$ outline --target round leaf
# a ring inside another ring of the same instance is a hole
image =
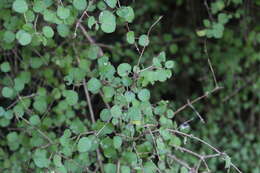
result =
[[[149,39],[147,35],[141,35],[139,38],[139,42],[138,40],[139,45],[144,46],[142,47],[148,46],[149,42]]]
[[[4,87],[2,90],[2,93],[3,97],[10,98],[12,97],[14,93],[13,89],[8,87]]]
[[[19,30],[16,34],[16,38],[17,38],[19,43],[24,46],[30,44],[32,40],[32,38],[31,34],[30,34],[27,32],[23,30]]]
[[[4,72],[9,72],[11,69],[9,62],[3,62],[0,67],[1,71]]]
[[[116,27],[116,19],[114,15],[114,14],[107,10],[105,10],[101,12],[99,16],[99,20],[101,24],[101,28],[103,32],[107,33],[111,33],[115,31]]]
[[[119,65],[117,69],[117,72],[121,77],[128,76],[128,75],[131,71],[131,67],[132,69],[131,65],[130,65],[127,63],[123,63]]]
[[[69,105],[75,105],[78,101],[78,96],[77,92],[76,92],[72,90],[65,90],[63,93],[64,97],[65,95],[66,101]]]
[[[86,137],[82,137],[79,141],[77,147],[79,152],[85,152],[90,150],[92,145],[92,143],[90,139]]]
[[[65,19],[69,17],[70,15],[70,9],[60,6],[59,5],[57,12],[58,17],[62,18],[60,19]]]
[[[73,0],[73,6],[78,10],[84,10],[87,6],[87,1],[85,0]]]
[[[45,37],[46,36],[48,38],[52,38],[54,36],[54,32],[52,28],[49,26],[44,26],[42,29],[42,31]]]
[[[129,33],[128,31],[126,36],[127,38],[127,42],[130,44],[134,44],[135,40],[135,35],[133,31],[129,31]]]
[[[138,94],[138,98],[142,101],[148,101],[150,98],[150,91],[147,89],[143,89],[139,91]]]
[[[25,0],[15,0],[13,3],[12,7],[14,11],[18,12],[19,13],[24,13],[28,10],[28,6]]]
[[[96,78],[92,78],[88,81],[87,86],[88,90],[92,92],[94,94],[98,93],[100,89],[102,86],[101,82],[97,79]]]

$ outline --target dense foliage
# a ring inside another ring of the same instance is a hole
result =
[[[260,172],[260,167],[259,108],[260,88],[259,71],[260,59],[259,46],[260,42],[259,15],[260,1],[226,0],[207,1],[159,0],[121,1],[117,0],[2,0],[0,4],[0,100],[0,172],[62,172],[141,173],[164,172],[168,173],[223,172]]]

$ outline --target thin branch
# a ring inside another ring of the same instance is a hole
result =
[[[170,155],[168,154],[167,156],[172,159],[179,163],[181,165],[189,170],[193,169],[184,161],[179,159],[175,156],[174,155]]]
[[[204,47],[204,51],[207,56],[209,66],[212,73],[213,78],[215,83],[215,87],[219,87],[216,77],[215,73],[210,60],[209,54],[207,50],[207,42],[205,38]]]
[[[154,26],[161,20],[163,16],[161,16],[152,24],[147,33],[148,39],[149,37],[149,36]],[[147,46],[144,46],[139,57],[137,65],[138,67],[140,64],[140,62],[146,47]]]
[[[187,107],[190,105],[188,104],[193,104],[207,97],[211,94],[212,94],[221,89],[223,89],[223,87],[217,87],[215,88],[209,92],[207,92],[203,95],[199,97],[198,97],[195,99],[186,104],[179,108],[174,112],[174,116],[175,115],[182,111]]]

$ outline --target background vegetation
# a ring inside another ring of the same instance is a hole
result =
[[[2,0],[0,4],[0,115],[0,172],[103,172],[107,173],[154,172],[180,173],[191,172],[251,172],[256,173],[260,172],[260,155],[259,116],[260,80],[259,76],[260,56],[259,48],[260,42],[259,10],[260,0],[200,0],[196,1],[180,0],[129,0],[125,1],[107,0],[66,0],[62,1],[42,0]]]

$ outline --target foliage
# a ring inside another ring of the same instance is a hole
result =
[[[246,143],[234,132],[230,138],[222,135],[231,132],[236,125],[241,133],[245,132],[245,126],[241,122],[244,116],[239,119],[234,118],[237,112],[250,110],[250,116],[257,119],[256,115],[259,110],[255,105],[260,95],[256,93],[251,100],[249,96],[260,88],[255,70],[260,58],[254,43],[259,42],[257,30],[246,33],[246,38],[230,23],[234,21],[240,24],[242,28],[246,26],[242,17],[245,13],[241,6],[242,0],[234,0],[227,2],[220,0],[206,5],[206,18],[202,22],[202,29],[192,29],[189,19],[186,26],[182,27],[184,21],[176,22],[176,29],[172,30],[171,13],[169,2],[180,9],[175,12],[185,16],[183,10],[187,2],[180,0],[174,2],[146,1],[133,3],[114,0],[67,0],[63,1],[39,0],[4,0],[0,5],[1,40],[0,71],[0,125],[1,129],[0,158],[0,172],[97,172],[107,173],[154,172],[194,172],[197,165],[198,172],[210,169],[214,171],[232,170],[240,172],[233,162],[233,156],[239,167],[246,171],[258,171],[259,160],[255,159],[255,163],[247,164],[241,160],[251,160],[250,141],[256,141],[254,147],[258,156],[259,137],[249,132]],[[198,91],[208,92],[203,98],[207,97],[223,85],[226,89],[215,97],[210,97],[209,104],[196,104],[196,109],[188,102],[193,111],[179,118],[179,109],[187,95],[197,96]],[[201,119],[199,112],[206,112],[208,117],[204,127],[196,127],[191,131],[192,123],[188,119]],[[202,82],[206,87],[197,86],[189,92],[189,81],[200,76],[206,77]],[[211,59],[218,81],[212,80],[212,72],[205,63],[204,52]],[[237,154],[233,152],[223,153],[208,143],[214,143],[218,148],[237,150],[245,143],[243,151]],[[246,89],[231,99],[234,89],[238,88],[253,83],[253,89]],[[233,81],[233,76],[245,77],[245,70],[252,74],[245,80],[238,80],[236,85]],[[200,41],[206,38],[212,39],[201,46]],[[174,41],[182,36],[188,37],[188,40]],[[220,129],[215,122],[220,122],[225,129]],[[218,103],[222,99],[230,105]],[[166,14],[161,22],[160,13]],[[225,10],[232,7],[230,14]],[[200,144],[192,144],[192,140]],[[231,108],[236,111],[226,111]],[[184,79],[180,83],[177,79]],[[247,101],[244,105],[241,100]]]

